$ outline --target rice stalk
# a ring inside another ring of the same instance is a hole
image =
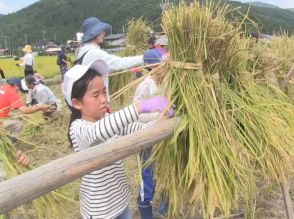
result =
[[[276,36],[269,42],[259,41],[253,44],[252,48],[254,56],[253,58],[255,63],[254,68],[257,74],[261,78],[273,79],[277,82],[280,82],[285,76],[288,72],[292,66],[294,62],[294,37],[289,37],[285,32],[280,35]],[[279,83],[274,83],[277,84]]]
[[[22,119],[24,123],[20,137],[23,140],[27,141],[31,140],[31,137],[39,131],[41,126],[44,125],[45,121],[43,116],[42,113],[33,113],[35,114],[31,114],[24,116],[22,116]]]
[[[69,183],[68,185],[35,199],[30,203],[26,205],[28,208],[19,207],[9,212],[9,214],[19,218],[59,218],[72,218],[65,210],[69,208],[76,202],[73,196],[74,193],[71,185]],[[1,131],[0,148],[0,159],[3,164],[4,170],[6,174],[6,178],[8,179],[32,169],[32,166],[23,167],[19,166],[16,161],[15,153],[16,149],[10,139],[5,135],[5,131]]]
[[[164,81],[167,96],[176,107],[177,114],[182,117],[181,125],[171,140],[165,141],[155,148],[151,160],[156,162],[157,189],[161,192],[168,194],[169,207],[169,218],[175,218],[182,210],[183,206],[193,214],[195,207],[200,206],[203,218],[213,218],[218,211],[227,217],[241,199],[248,208],[255,202],[257,188],[255,183],[258,176],[270,182],[278,182],[290,176],[294,153],[293,146],[294,139],[293,124],[294,107],[290,99],[276,87],[272,85],[267,79],[259,80],[254,76],[253,68],[248,68],[252,63],[253,52],[247,40],[239,37],[243,23],[231,25],[225,18],[229,6],[223,5],[216,9],[210,3],[203,7],[195,0],[190,6],[182,3],[164,12],[163,17],[163,27],[168,38],[172,62],[189,63],[202,63],[202,69],[187,69],[170,65],[167,72]]]
[[[148,25],[147,22],[141,18],[137,20],[132,20],[128,22],[126,29],[127,29],[127,45],[126,47],[119,55],[123,57],[129,56],[142,55],[143,53],[146,49],[147,42],[151,29]],[[128,72],[128,73],[121,74],[110,77],[110,94],[112,94],[116,92],[122,88],[130,83],[134,77],[132,72]],[[119,96],[120,104],[123,104],[125,97],[124,95]]]

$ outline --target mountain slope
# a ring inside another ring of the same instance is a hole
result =
[[[279,8],[269,8],[259,7],[253,6],[247,3],[242,3],[234,1],[229,2],[233,7],[237,7],[241,6],[240,12],[241,11],[245,15],[247,11],[250,6],[249,15],[249,17],[256,22],[260,24],[263,33],[272,34],[276,32],[284,31],[285,30],[290,34],[294,34],[294,13],[288,10]]]
[[[66,40],[74,38],[76,32],[80,31],[83,20],[90,16],[97,16],[102,20],[111,24],[112,24],[114,32],[121,32],[122,26],[126,23],[128,19],[137,18],[141,17],[143,15],[150,20],[156,20],[159,16],[161,12],[160,5],[160,1],[156,0],[82,0],[42,0],[30,6],[15,13],[4,16],[0,21],[0,43],[5,36],[9,38],[11,47],[14,47],[24,45],[25,41],[25,34],[27,34],[28,42],[31,43],[39,40],[43,38],[43,34],[46,39],[54,39],[56,34],[57,41],[65,42]]]
[[[279,7],[268,3],[258,2],[253,2],[248,4],[250,4],[250,5],[258,7],[269,8],[279,8]]]
[[[84,19],[91,16],[95,16],[112,25],[112,29],[114,33],[121,32],[123,27],[130,19],[143,17],[149,21],[153,21],[154,26],[160,27],[161,5],[160,7],[161,0],[70,0],[40,0],[34,4],[17,12],[1,17],[0,22],[0,49],[4,43],[4,39],[8,39],[8,45],[12,48],[24,45],[27,38],[28,43],[33,43],[43,38],[54,39],[56,35],[56,40],[60,42],[65,42],[69,39],[75,38],[75,33],[81,30],[81,25]],[[291,11],[278,8],[270,8],[258,7],[251,5],[249,14],[252,19],[264,26],[263,32],[268,34],[285,29],[290,33],[294,33],[294,15]],[[246,15],[249,5],[234,1],[228,1],[234,7],[241,7],[240,11]],[[232,18],[239,15],[236,13]]]

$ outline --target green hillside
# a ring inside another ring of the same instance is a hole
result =
[[[160,28],[161,5],[160,7],[161,0],[70,0],[41,0],[34,4],[17,12],[1,17],[0,22],[0,49],[5,43],[11,48],[24,45],[27,39],[28,43],[33,43],[44,38],[47,39],[55,39],[60,42],[65,42],[69,39],[74,39],[76,32],[80,31],[81,25],[84,19],[90,16],[97,16],[102,20],[111,24],[114,33],[121,32],[123,27],[129,19],[138,18],[142,16],[149,21],[153,21],[153,26]],[[278,8],[274,8],[255,6],[251,6],[250,17],[265,27],[262,32],[270,34],[284,29],[290,33],[294,33],[294,15],[291,11]],[[230,2],[233,7],[237,7],[241,6],[241,11],[246,14],[249,5],[234,1]]]
[[[100,19],[113,25],[113,32],[122,32],[122,26],[126,23],[128,19],[137,18],[142,16],[151,21],[156,20],[159,16],[161,12],[160,1],[156,0],[82,0],[42,0],[20,11],[2,17],[0,21],[0,44],[4,44],[3,40],[6,36],[10,41],[11,47],[14,47],[25,44],[25,34],[27,34],[28,42],[31,43],[39,40],[43,38],[43,30],[45,39],[54,39],[56,34],[57,41],[65,42],[66,40],[74,38],[77,31],[80,31],[82,21],[89,16],[98,16]]]
[[[260,24],[263,33],[271,34],[285,30],[290,34],[294,34],[294,13],[288,10],[279,8],[259,7],[253,6],[249,4],[243,4],[239,2],[233,1],[229,3],[234,7],[242,6],[241,7],[240,11],[245,15],[247,11],[250,6],[249,16],[251,19]]]
[[[253,3],[249,3],[253,6],[267,8],[278,8],[280,7],[271,4],[260,2],[251,2]]]

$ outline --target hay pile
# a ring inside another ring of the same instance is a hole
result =
[[[146,49],[147,41],[149,37],[151,29],[148,25],[146,21],[144,21],[141,17],[141,19],[129,21],[126,28],[127,30],[127,45],[125,49],[121,52],[119,54],[120,56],[125,57],[129,56],[142,55],[143,53]],[[115,75],[111,77],[110,78],[110,94],[114,94],[121,89],[130,83],[134,78],[134,76],[132,72],[131,71],[126,73]],[[124,95],[120,93],[120,94],[112,96],[114,101],[118,97],[121,105],[124,103],[126,93]]]
[[[16,218],[34,218],[38,219],[45,218],[57,218],[55,219],[64,218],[72,218],[68,215],[68,211],[76,202],[75,197],[75,193],[71,184],[65,186],[40,197],[25,205],[15,209],[9,212],[10,217],[12,216]],[[30,170],[34,168],[31,165],[24,167],[19,166],[16,161],[15,153],[16,149],[13,143],[11,142],[9,134],[5,130],[0,129],[1,138],[0,141],[0,160],[1,160],[6,174],[6,178],[11,178]],[[30,131],[34,128],[30,127]]]
[[[218,213],[228,216],[240,200],[248,207],[254,208],[257,177],[269,182],[278,182],[289,177],[293,163],[294,149],[294,109],[292,101],[268,80],[256,80],[254,69],[249,67],[252,63],[253,52],[248,40],[241,37],[242,23],[233,25],[225,19],[229,9],[226,5],[217,7],[213,7],[212,3],[202,6],[195,0],[191,5],[180,4],[164,12],[163,17],[163,27],[168,38],[171,57],[165,80],[166,94],[170,100],[177,108],[177,115],[182,116],[182,122],[173,139],[162,143],[154,150],[152,161],[156,161],[157,189],[161,192],[167,194],[170,207],[168,215],[172,218],[176,218],[183,208],[189,209],[192,214],[198,205],[204,218],[212,218]],[[185,68],[186,63],[195,67]],[[181,64],[174,65],[174,61]]]

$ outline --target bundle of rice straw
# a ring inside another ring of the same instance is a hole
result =
[[[156,165],[155,172],[158,191],[167,194],[169,205],[169,218],[176,218],[183,208],[192,214],[197,206],[201,209],[201,213],[204,218],[213,218],[217,212],[228,216],[240,200],[248,207],[255,202],[256,186],[257,177],[270,182],[278,182],[288,177],[292,168],[294,152],[294,108],[290,99],[276,87],[271,85],[267,80],[260,81],[256,79],[248,66],[253,55],[246,39],[240,37],[242,23],[233,25],[224,18],[230,9],[226,4],[215,8],[209,0],[206,5],[200,5],[197,0],[188,6],[183,2],[163,12],[163,27],[169,41],[169,48],[171,56],[166,72],[164,81],[168,98],[176,107],[176,113],[181,116],[181,124],[173,138],[162,143],[155,148],[150,162],[155,161]]]
[[[119,55],[123,57],[128,56],[142,55],[145,50],[147,49],[146,45],[150,34],[151,29],[149,25],[148,27],[148,23],[141,18],[137,20],[132,20],[128,22],[127,27],[127,45],[126,47]],[[112,94],[116,92],[122,88],[130,83],[134,77],[132,72],[127,72],[129,73],[124,73],[120,74],[110,77],[110,94]],[[124,95],[120,94],[119,96],[114,97],[115,99],[118,97],[120,98],[120,102],[122,105],[125,98]]]
[[[55,219],[66,218],[71,218],[71,215],[68,215],[67,209],[71,208],[76,202],[74,196],[74,192],[70,184],[51,192],[38,198],[34,200],[30,203],[24,206],[15,209],[9,212],[9,215],[18,218],[34,218],[38,219],[49,218]],[[0,139],[0,160],[3,168],[2,172],[3,176],[5,173],[5,178],[8,179],[32,169],[31,166],[22,167],[17,164],[16,157],[15,153],[16,149],[11,141],[8,133],[4,130],[0,129],[1,138]]]

